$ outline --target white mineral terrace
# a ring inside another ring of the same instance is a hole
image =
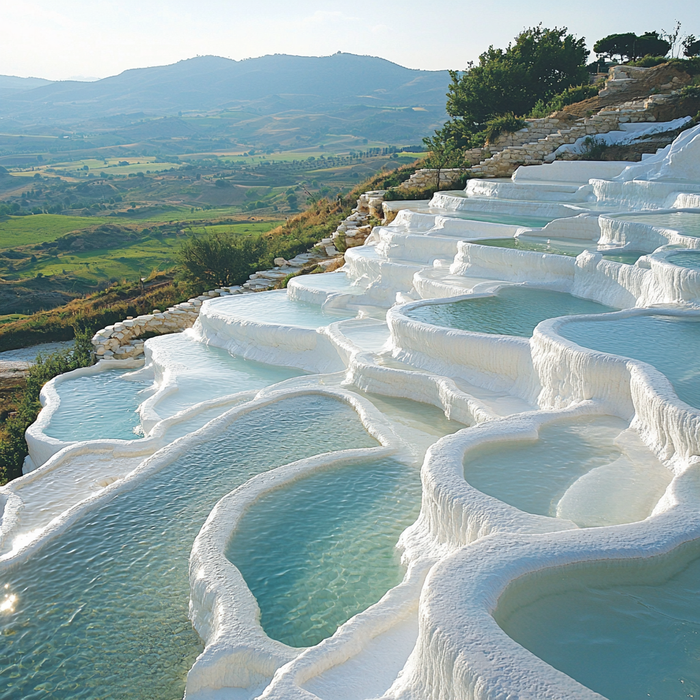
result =
[[[700,126],[683,131],[672,145],[638,163],[557,162],[520,168],[510,180],[471,180],[465,191],[440,192],[429,202],[407,202],[392,223],[375,228],[365,244],[348,249],[342,270],[293,278],[287,289],[206,299],[191,330],[146,340],[144,360],[111,360],[55,378],[42,392],[43,411],[27,432],[30,453],[23,477],[0,489],[0,625],[4,641],[0,697],[93,697],[314,700],[422,700],[695,697],[700,688],[697,584],[683,584],[700,553]]]

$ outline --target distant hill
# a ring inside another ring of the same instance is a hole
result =
[[[381,58],[339,53],[324,57],[273,55],[239,61],[211,56],[193,58],[170,65],[130,70],[115,76],[92,82],[67,81],[53,82],[4,77],[0,76],[0,90],[4,98],[0,106],[0,116],[25,122],[64,123],[136,113],[149,116],[162,116],[230,109],[242,109],[262,115],[277,114],[290,111],[336,113],[344,108],[361,106],[378,108],[417,107],[444,110],[446,92],[449,80],[448,71],[425,71],[408,69]]]
[[[0,75],[0,99],[8,97],[13,94],[29,91],[35,88],[42,87],[51,84],[51,81],[38,78],[24,78],[13,76],[6,76]]]

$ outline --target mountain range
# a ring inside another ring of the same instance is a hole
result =
[[[449,76],[447,71],[428,71],[409,69],[380,58],[343,53],[322,57],[272,55],[238,61],[214,56],[201,56],[169,65],[128,70],[118,75],[91,82],[69,81],[50,82],[35,78],[0,77],[0,116],[25,123],[64,123],[133,114],[160,116],[243,109],[261,114],[276,114],[293,110],[307,112],[328,113],[353,107],[435,109],[443,111]]]

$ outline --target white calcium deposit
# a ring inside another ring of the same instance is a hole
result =
[[[234,393],[200,391],[193,403],[168,414],[163,403],[176,395],[185,400],[199,375],[165,338],[148,339],[144,361],[110,360],[53,379],[42,391],[43,411],[27,432],[30,454],[23,477],[0,489],[0,568],[26,559],[113,493],[149,476],[257,408],[294,396],[324,394],[350,405],[379,446],[321,454],[262,473],[221,499],[194,541],[190,557],[191,618],[206,647],[187,676],[188,700],[263,698],[282,700],[474,700],[592,698],[601,697],[519,646],[496,622],[552,583],[547,573],[572,564],[614,583],[625,577],[652,581],[659,568],[681,567],[688,544],[700,539],[700,410],[680,400],[668,378],[642,361],[590,350],[564,338],[564,328],[596,316],[545,318],[528,338],[438,326],[411,316],[440,304],[486,300],[509,288],[536,288],[574,295],[618,309],[605,318],[622,319],[656,315],[692,320],[700,318],[700,270],[673,264],[674,253],[700,245],[700,126],[682,132],[673,144],[639,163],[561,162],[520,168],[510,180],[470,180],[466,191],[438,193],[427,203],[407,202],[390,225],[375,227],[365,244],[348,249],[342,271],[291,279],[287,290],[205,299],[187,342],[219,348],[242,360],[278,367],[256,370],[260,384]],[[422,463],[422,506],[419,516],[398,541],[406,569],[404,581],[315,647],[298,649],[269,638],[261,628],[259,608],[243,577],[223,553],[245,512],[256,500],[309,474],[389,455],[408,464]],[[464,461],[485,452],[533,444],[552,426],[607,417],[620,427],[616,455],[572,483],[549,514],[525,512],[473,487],[465,478]],[[61,409],[60,390],[71,380],[116,368],[129,368],[153,383],[139,409],[142,439],[63,441],[45,434],[52,419]],[[429,404],[465,426],[444,438],[416,428],[391,409],[387,396]],[[661,223],[648,216],[684,214],[687,227]],[[632,265],[608,257],[633,253],[639,257]],[[633,135],[647,132],[637,123]]]

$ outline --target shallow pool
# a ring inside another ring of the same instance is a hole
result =
[[[237,319],[314,329],[340,320],[354,317],[357,313],[340,309],[324,309],[317,305],[291,299],[287,295],[286,290],[276,290],[272,291],[223,297],[210,302],[211,308],[217,313]]]
[[[341,624],[376,602],[403,579],[404,571],[395,546],[402,531],[416,519],[420,506],[420,470],[390,459],[336,468],[307,477],[284,489],[273,492],[257,501],[244,516],[227,550],[227,556],[239,569],[260,605],[262,627],[270,637],[295,647],[312,646],[332,635]]]
[[[353,285],[352,281],[347,276],[343,270],[337,272],[314,274],[306,274],[295,277],[294,280],[303,286],[308,288],[331,292],[359,293],[363,289],[357,285]]]
[[[194,448],[131,490],[119,493],[48,544],[27,562],[0,574],[0,590],[17,600],[0,614],[3,663],[0,669],[0,698],[7,700],[50,698],[75,700],[105,698],[145,700],[173,700],[183,696],[186,675],[202,646],[188,619],[189,586],[188,561],[193,541],[216,501],[254,475],[290,461],[337,449],[376,446],[350,407],[329,397],[307,396],[289,399],[248,413],[200,447]],[[342,430],[327,429],[341,424]]]
[[[462,209],[455,211],[447,211],[429,207],[424,210],[428,213],[438,214],[450,218],[466,220],[518,226],[529,228],[542,228],[552,221],[558,218],[562,218],[561,216],[541,217],[536,217],[514,214],[511,215],[507,214],[491,213],[479,211],[470,211]],[[578,212],[572,211],[571,216],[575,216]]]
[[[65,380],[56,387],[60,400],[59,408],[52,416],[50,422],[44,431],[46,435],[64,441],[75,441],[105,439],[117,439],[132,440],[142,436],[139,416],[136,410],[139,404],[148,396],[150,381],[129,379],[133,371],[117,370],[108,370],[98,373]]]
[[[564,324],[560,330],[562,336],[587,348],[640,360],[653,365],[667,377],[682,400],[696,408],[700,408],[700,355],[698,351],[700,340],[700,322],[669,316],[651,315],[596,321],[583,321]]]
[[[653,213],[638,215],[616,215],[610,218],[631,222],[647,224],[658,227],[671,229],[675,230],[684,235],[695,237],[700,237],[700,213],[686,212],[674,212],[672,213]]]
[[[186,333],[177,333],[149,340],[154,359],[175,383],[177,390],[165,396],[156,403],[155,408],[160,418],[166,418],[197,403],[244,391],[262,388],[305,373],[301,370],[264,364],[232,355],[225,350],[199,342]]]
[[[672,254],[667,257],[667,261],[675,265],[693,270],[700,271],[700,251],[693,251],[688,250],[684,251],[680,251]]]
[[[600,252],[605,259],[626,264],[633,264],[645,253],[641,252],[610,252],[603,250],[597,250],[597,243],[588,241],[577,241],[570,239],[560,239],[519,236],[514,238],[483,239],[472,242],[481,245],[503,248],[563,255],[571,257],[575,257],[585,250]]]
[[[536,441],[506,442],[469,451],[464,463],[464,477],[475,488],[523,511],[539,515],[567,518],[582,526],[610,525],[643,519],[649,515],[670,482],[672,475],[643,445],[635,433],[626,430],[626,424],[620,419],[610,416],[595,416],[555,422],[542,428]]]
[[[700,697],[700,569],[700,559],[696,559],[668,581],[654,585],[615,585],[604,587],[607,570],[600,570],[599,585],[577,582],[576,574],[563,571],[556,572],[560,580],[571,584],[571,590],[542,597],[497,621],[508,635],[551,665],[611,700],[638,700],[643,697],[661,700],[682,700]]]
[[[565,293],[525,287],[504,287],[493,296],[436,304],[429,304],[415,308],[406,313],[410,318],[433,325],[475,332],[510,335],[529,337],[540,322],[547,319],[562,316],[584,314],[598,314],[617,310],[610,307]]]

